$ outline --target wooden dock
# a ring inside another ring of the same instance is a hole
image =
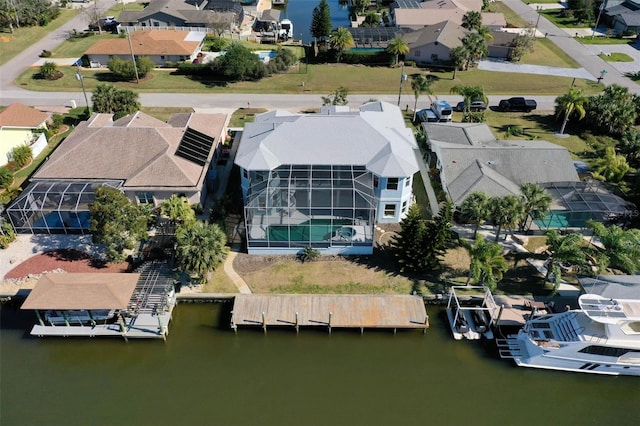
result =
[[[423,299],[417,296],[401,295],[274,295],[243,294],[235,296],[230,326],[235,330],[240,326],[255,326],[262,327],[266,333],[267,327],[293,327],[298,331],[300,327],[326,327],[330,332],[332,328],[348,328],[364,330],[364,328],[404,329],[425,329],[429,326],[428,317]]]

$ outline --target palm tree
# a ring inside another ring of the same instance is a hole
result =
[[[465,70],[468,62],[469,52],[463,44],[454,48],[450,50],[450,59],[454,66],[454,71],[453,78],[455,81],[456,74],[458,70]]]
[[[455,85],[450,89],[450,93],[457,94],[463,96],[465,105],[465,112],[469,112],[472,101],[481,100],[486,103],[487,99],[486,95],[482,86],[461,85]]]
[[[168,217],[170,222],[173,224],[180,224],[195,221],[195,214],[186,197],[181,197],[173,193],[169,198],[163,201],[160,206],[161,214]]]
[[[504,272],[506,272],[508,268],[507,262],[502,255],[502,246],[499,244],[485,241],[481,236],[477,236],[473,245],[463,239],[462,244],[471,257],[467,286],[472,277],[478,284],[487,286],[491,290],[495,289],[498,282],[502,280]]]
[[[483,192],[478,191],[470,194],[463,202],[461,206],[461,213],[463,218],[475,224],[474,233],[474,238],[476,238],[479,226],[487,220],[489,216],[489,203],[488,205],[489,197]]]
[[[527,219],[529,216],[533,220],[540,220],[544,219],[550,207],[552,199],[547,191],[537,183],[525,183],[520,187],[524,200],[524,218],[520,223],[520,230],[523,232],[527,223]]]
[[[462,27],[469,30],[478,30],[482,25],[482,14],[478,11],[469,11],[462,17]]]
[[[513,195],[509,195],[502,197],[494,197],[489,199],[489,203],[490,217],[493,221],[496,228],[496,233],[495,242],[499,240],[500,233],[502,228],[509,229],[513,229],[524,217],[524,203],[520,197]],[[505,234],[505,240],[507,235]]]
[[[469,33],[463,38],[462,42],[468,52],[466,67],[477,64],[477,62],[488,54],[488,49],[486,39],[481,35],[477,33]]]
[[[344,50],[349,49],[355,45],[354,40],[351,34],[345,27],[340,27],[331,33],[331,37],[329,41],[330,47],[336,51],[336,56],[337,62],[340,62],[341,56]]]
[[[629,274],[636,274],[640,269],[640,230],[634,229],[624,230],[618,226],[614,225],[608,227],[599,222],[590,221],[586,224],[598,238],[600,242],[604,247],[604,253],[600,258],[601,262],[601,266],[604,270],[610,265],[624,271]]]
[[[605,155],[595,161],[596,165],[594,169],[594,177],[599,177],[603,179],[607,182],[616,183],[620,182],[626,174],[631,169],[623,155],[616,154],[615,150],[612,146],[605,147]]]
[[[399,56],[409,53],[410,49],[408,43],[400,36],[396,36],[391,40],[386,48],[387,52],[395,56],[394,64],[398,64]]]
[[[579,233],[572,233],[562,237],[556,230],[546,231],[548,250],[552,255],[547,259],[547,273],[545,278],[548,282],[550,276],[554,275],[554,292],[562,279],[562,271],[560,264],[576,265],[581,268],[585,263],[586,256],[583,243],[583,235]]]
[[[557,98],[556,99],[556,115],[559,119],[561,115],[565,117],[560,130],[561,135],[563,134],[567,123],[572,114],[577,115],[578,120],[582,120],[586,114],[585,106],[587,102],[588,98],[583,95],[583,91],[572,86],[567,93]]]
[[[176,260],[180,269],[192,275],[196,275],[201,283],[207,282],[209,273],[222,263],[230,250],[226,245],[226,237],[223,231],[215,224],[210,224],[199,221],[193,221],[185,224],[179,227],[176,236],[177,245],[176,252]]]
[[[420,74],[412,77],[411,86],[415,97],[413,122],[416,120],[417,108],[417,103],[420,95],[424,92],[431,94],[433,93],[432,89],[434,81],[431,79]]]

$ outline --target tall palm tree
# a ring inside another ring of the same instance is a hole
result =
[[[462,42],[469,54],[467,60],[466,68],[473,65],[476,65],[480,59],[488,55],[488,48],[486,40],[483,36],[477,33],[469,33],[463,38]]]
[[[527,219],[529,216],[533,220],[540,220],[544,219],[549,210],[552,199],[547,191],[537,183],[525,183],[520,187],[524,200],[524,212],[525,216],[520,223],[520,230],[524,231],[527,224]]]
[[[584,95],[582,90],[574,87],[571,87],[567,93],[555,99],[556,107],[556,117],[565,116],[560,130],[560,134],[564,134],[565,128],[572,114],[577,116],[578,120],[582,120],[586,114],[585,106],[587,102],[588,98]]]
[[[471,257],[467,286],[472,277],[478,284],[487,286],[491,290],[495,289],[498,282],[502,280],[504,272],[506,272],[508,268],[506,261],[502,255],[502,246],[496,243],[485,241],[481,236],[477,236],[473,245],[463,239],[462,244]]]
[[[330,47],[336,51],[336,56],[337,62],[341,62],[340,61],[343,51],[352,48],[355,44],[354,40],[351,34],[345,27],[340,27],[331,33],[331,37],[329,41]]]
[[[169,198],[163,201],[160,206],[161,214],[168,217],[170,222],[173,224],[180,224],[195,221],[195,214],[186,197],[181,197],[173,193]]]
[[[624,271],[629,274],[636,274],[640,269],[640,230],[634,229],[624,230],[618,226],[614,225],[608,227],[599,222],[590,221],[586,224],[598,238],[600,242],[604,247],[604,256],[600,256],[602,261],[601,267],[605,269],[610,265]]]
[[[226,237],[223,231],[215,224],[210,224],[199,221],[193,221],[185,224],[179,227],[176,236],[177,245],[176,254],[176,260],[180,269],[192,275],[196,275],[201,283],[207,282],[209,273],[211,272],[224,261],[230,249],[226,245]]]
[[[470,194],[463,202],[461,206],[461,213],[463,218],[470,221],[471,223],[475,224],[474,233],[474,238],[476,238],[479,226],[487,220],[489,216],[489,203],[488,205],[489,198],[484,192],[478,191]]]
[[[482,14],[478,11],[469,11],[462,17],[462,27],[469,30],[475,30],[479,29],[482,25]]]
[[[463,85],[455,85],[450,89],[450,93],[457,94],[463,96],[465,105],[465,112],[469,112],[472,101],[481,100],[486,103],[487,99],[486,95],[482,86]]]
[[[420,74],[412,77],[411,86],[415,97],[413,122],[416,120],[417,108],[417,103],[420,96],[424,91],[429,94],[433,94],[433,86],[434,80]]]
[[[450,59],[454,67],[454,71],[453,78],[455,81],[457,70],[465,70],[468,63],[469,52],[464,45],[455,47],[450,50]]]
[[[395,36],[389,43],[386,49],[389,53],[395,56],[394,63],[397,64],[400,55],[404,55],[409,53],[410,49],[408,43],[400,36]]]
[[[490,198],[489,203],[490,217],[493,221],[496,228],[496,233],[495,242],[499,240],[500,233],[503,228],[508,229],[513,229],[524,217],[524,203],[520,197],[513,195],[508,195],[501,197],[496,197]],[[507,233],[505,233],[505,240],[507,236]]]
[[[586,257],[583,239],[583,235],[579,233],[572,233],[562,237],[556,230],[546,231],[548,250],[552,254],[547,260],[547,273],[545,279],[549,282],[550,275],[554,275],[554,292],[559,284],[562,277],[562,270],[559,264],[575,265],[582,268],[586,262]]]

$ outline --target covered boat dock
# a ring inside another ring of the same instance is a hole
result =
[[[425,304],[421,297],[405,295],[274,295],[243,294],[235,296],[231,320],[231,327],[236,333],[239,326],[259,326],[266,332],[268,327],[294,327],[298,332],[300,327],[326,327],[330,333],[333,328],[343,328],[360,329],[362,333],[365,328],[390,329],[421,329],[426,331],[429,325]]]

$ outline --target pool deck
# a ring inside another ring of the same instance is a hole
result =
[[[428,317],[423,299],[419,296],[399,295],[264,295],[252,294],[250,295],[236,295],[234,302],[230,328],[236,330],[240,326],[254,326],[262,327],[266,333],[267,327],[294,327],[297,331],[301,327],[326,327],[330,332],[332,328],[348,328],[364,330],[366,328],[391,329],[425,329],[429,326]]]

